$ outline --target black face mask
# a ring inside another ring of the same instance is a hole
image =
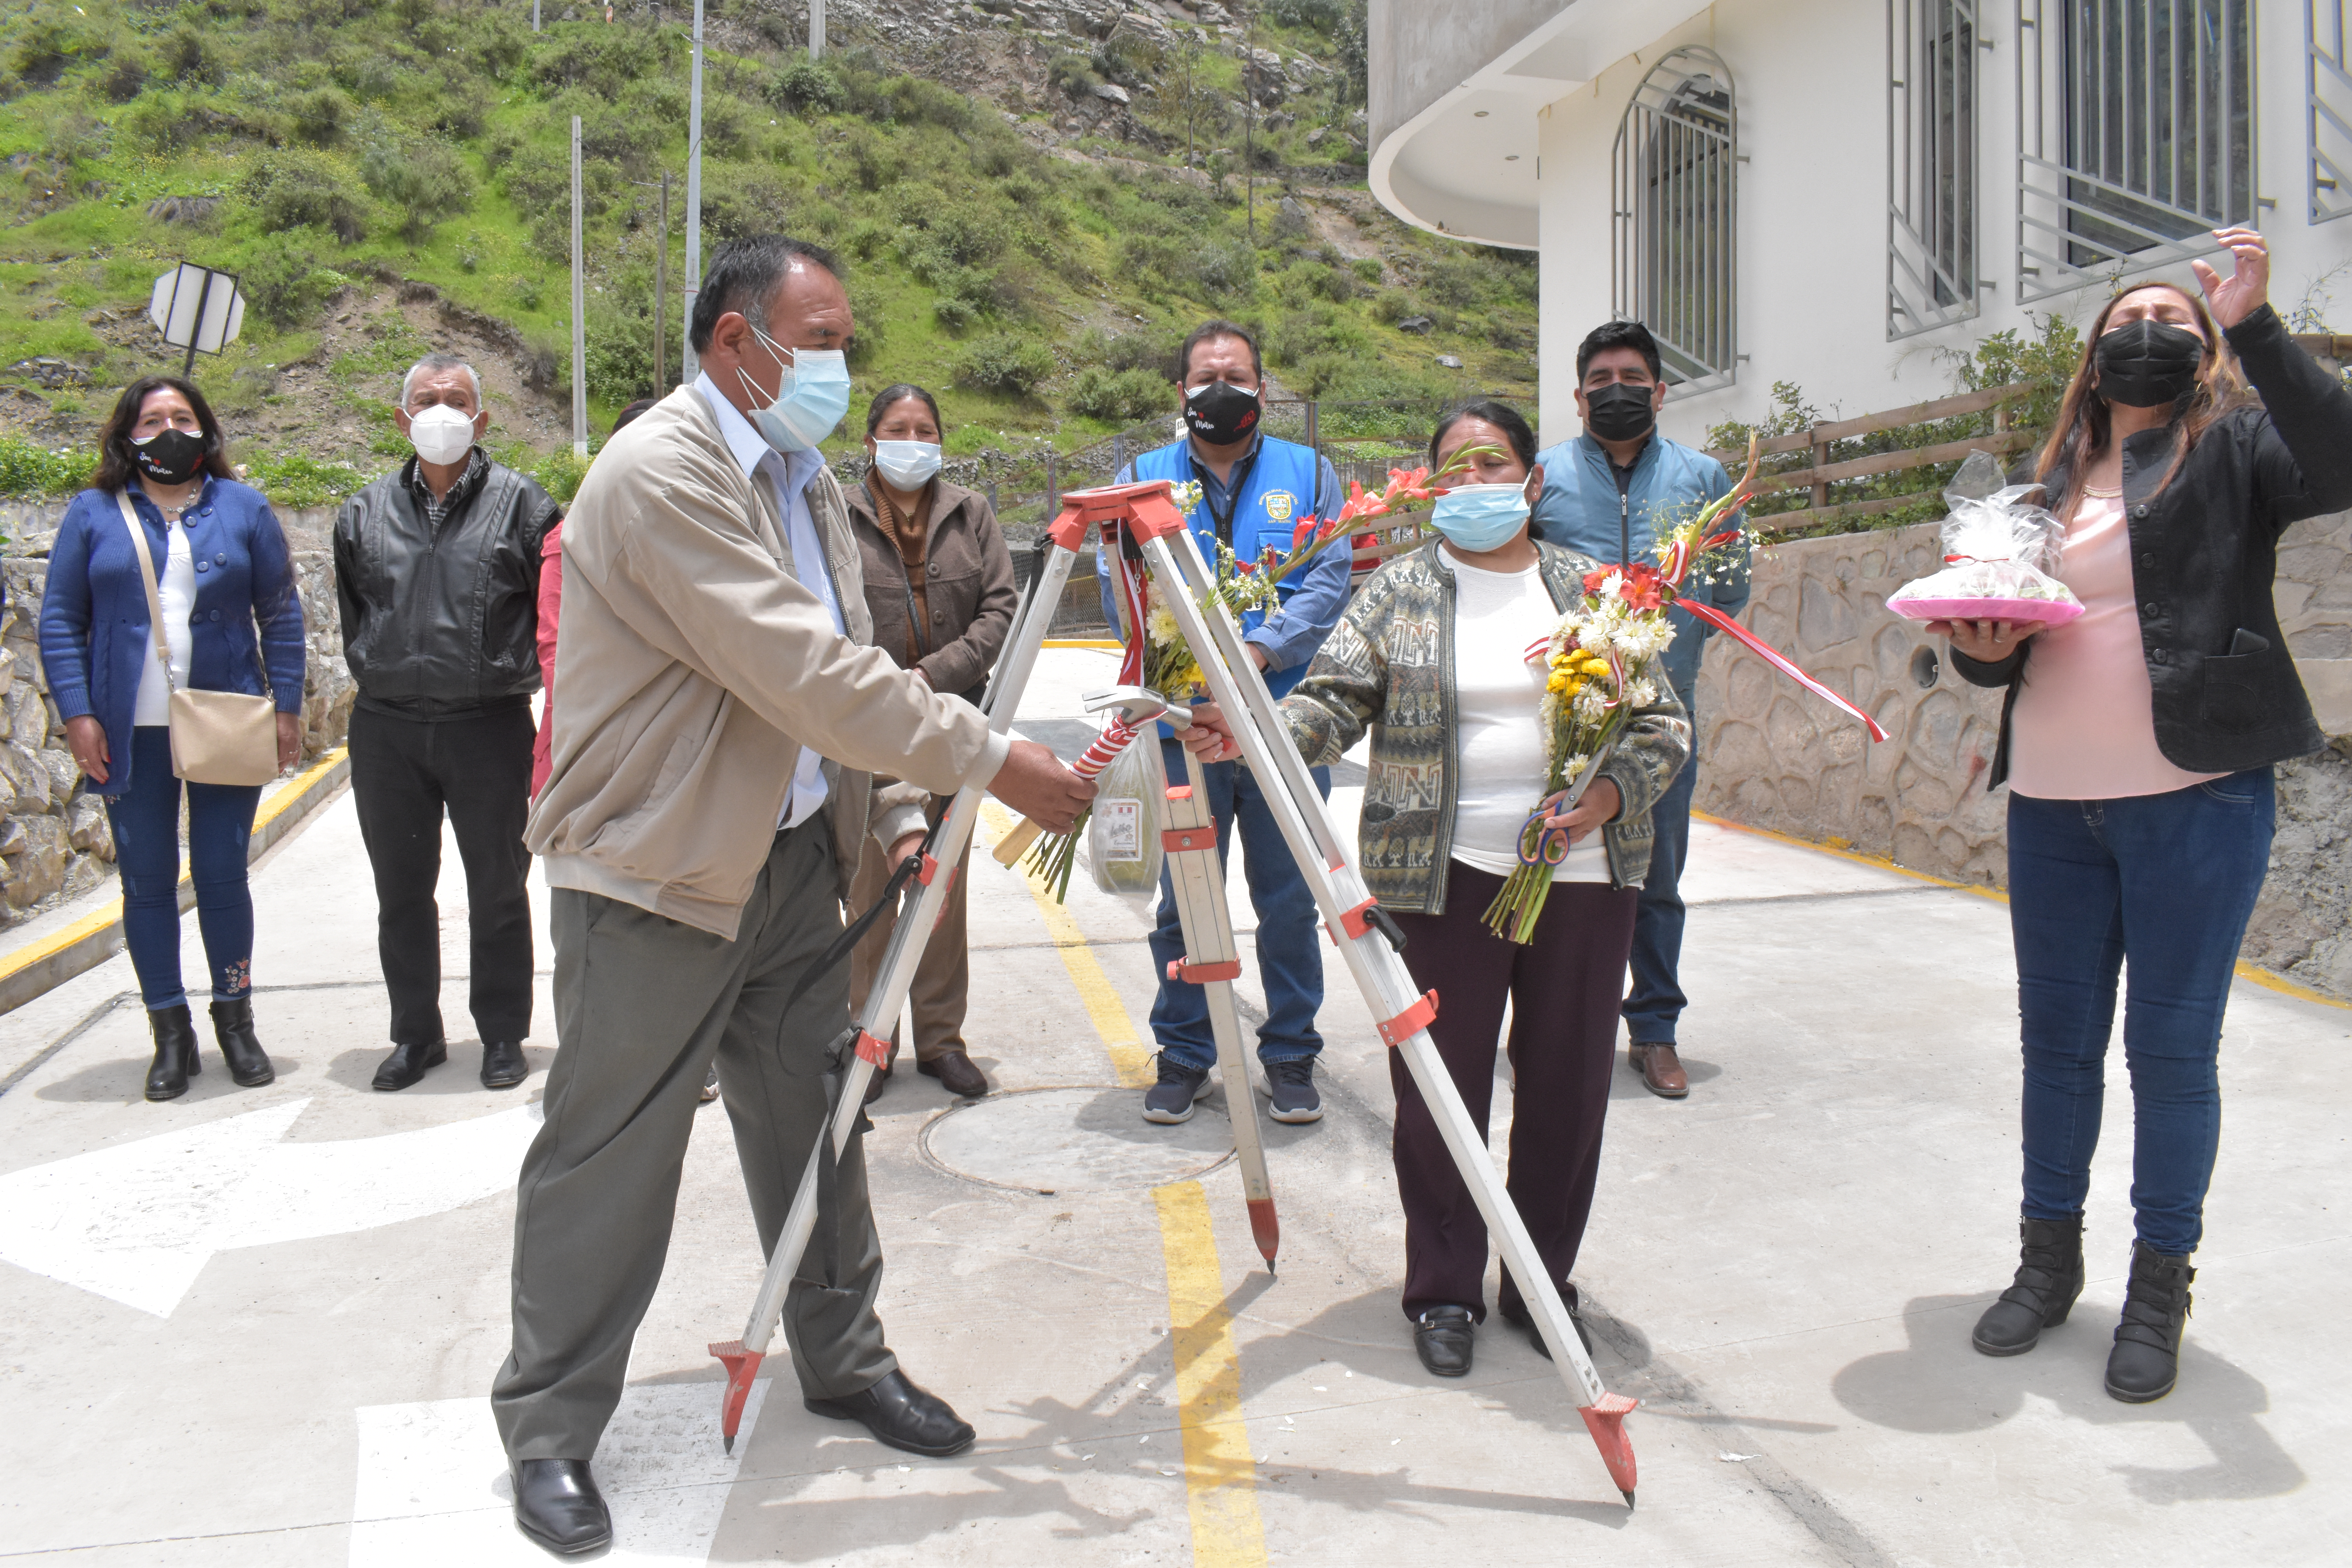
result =
[[[1258,392],[1219,381],[1187,393],[1183,412],[1189,432],[1210,446],[1230,446],[1242,440],[1256,430],[1262,407]]]
[[[170,427],[151,437],[130,442],[133,462],[142,475],[166,485],[183,484],[198,474],[211,447],[206,437]]]
[[[2196,375],[2204,356],[2205,344],[2197,335],[2179,327],[2143,318],[2105,332],[2095,349],[2098,392],[2111,403],[2136,407],[2157,407],[2176,402],[2194,390]]]
[[[1585,424],[1589,432],[1599,440],[1627,441],[1643,436],[1654,428],[1654,390],[1647,385],[1616,383],[1587,391]]]

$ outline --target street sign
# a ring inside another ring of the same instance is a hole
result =
[[[184,376],[191,372],[195,353],[218,353],[239,334],[246,302],[234,275],[184,262],[156,279],[149,314],[168,345],[187,348]]]

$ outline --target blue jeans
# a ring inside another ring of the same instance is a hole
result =
[[[180,964],[179,823],[182,783],[173,772],[168,726],[134,727],[131,759],[131,788],[107,804],[121,882],[124,935],[146,1006],[152,1011],[187,1004]],[[247,879],[248,842],[261,787],[187,784],[189,854],[200,927],[215,1000],[235,1000],[248,994],[255,921]]]
[[[2129,963],[2123,1038],[2134,1103],[2135,1143],[2132,1192],[2138,1239],[2162,1255],[2185,1256],[2198,1246],[2221,1124],[2216,1058],[2236,954],[2266,871],[2275,815],[2273,773],[2267,766],[2159,795],[2096,802],[2011,796],[2008,818],[2011,910],[2018,973],[2023,1060],[2023,1214],[2031,1218],[2066,1219],[2082,1212],[2101,1124],[2105,1058],[2114,1018],[2119,967]]]
[[[1687,856],[1690,815],[1697,762],[1695,755],[1681,770],[1651,811],[1654,839],[1650,867],[1640,893],[1630,965],[1631,988],[1622,1008],[1630,1045],[1675,1045],[1679,1016],[1688,1001],[1679,984],[1678,972],[1686,913],[1678,884]]]
[[[1323,996],[1319,929],[1314,898],[1283,838],[1256,777],[1234,761],[1193,768],[1195,777],[1205,773],[1208,805],[1216,824],[1220,865],[1228,865],[1233,826],[1239,820],[1246,887],[1257,919],[1256,947],[1260,976],[1267,1002],[1267,1018],[1259,1032],[1259,1058],[1265,1064],[1311,1058],[1323,1047],[1314,1022]],[[1217,1058],[1203,990],[1199,984],[1162,978],[1150,1021],[1160,1049],[1166,1060],[1197,1071],[1212,1068]],[[1163,868],[1157,925],[1149,941],[1157,972],[1165,977],[1168,963],[1185,956],[1185,946],[1168,875]],[[1162,740],[1163,760],[1171,784],[1184,779],[1190,760],[1177,741]],[[1311,769],[1318,789],[1328,798],[1328,768]]]

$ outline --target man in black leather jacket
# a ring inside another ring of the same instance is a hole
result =
[[[465,868],[470,913],[470,1010],[484,1048],[480,1079],[487,1089],[510,1089],[528,1077],[520,1046],[531,1021],[533,954],[522,831],[528,809],[533,731],[530,697],[541,686],[534,636],[541,542],[562,510],[530,478],[491,460],[477,443],[488,425],[476,373],[456,355],[434,353],[408,371],[395,420],[418,454],[345,502],[335,525],[334,555],[345,657],[358,688],[349,742],[352,788],[379,899],[379,948],[391,1005],[392,1051],[373,1079],[377,1090],[403,1090],[447,1058],[441,1015],[437,880],[445,810]]]

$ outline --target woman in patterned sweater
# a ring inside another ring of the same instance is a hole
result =
[[[1515,409],[1487,401],[1456,410],[1439,423],[1429,448],[1433,469],[1466,447],[1487,450],[1439,501],[1432,520],[1442,538],[1385,564],[1361,590],[1281,711],[1306,762],[1328,766],[1370,731],[1372,740],[1360,830],[1360,863],[1369,887],[1408,935],[1403,955],[1417,985],[1442,993],[1431,1036],[1483,1135],[1489,1112],[1495,1054],[1507,1002],[1515,1094],[1508,1190],[1573,1316],[1578,1296],[1569,1279],[1593,1198],[1623,979],[1653,837],[1648,813],[1689,754],[1688,717],[1663,681],[1574,811],[1550,817],[1572,844],[1529,944],[1497,937],[1481,919],[1516,863],[1519,828],[1545,791],[1546,758],[1538,713],[1549,670],[1525,655],[1580,595],[1593,560],[1530,538],[1527,518],[1543,485],[1532,432]],[[1486,1227],[1407,1069],[1392,1053],[1395,1170],[1407,1224],[1404,1308],[1423,1364],[1437,1376],[1467,1374],[1475,1326],[1485,1315]],[[1520,1289],[1505,1272],[1497,1306],[1507,1321],[1532,1330]],[[1204,709],[1198,746],[1222,749]]]

